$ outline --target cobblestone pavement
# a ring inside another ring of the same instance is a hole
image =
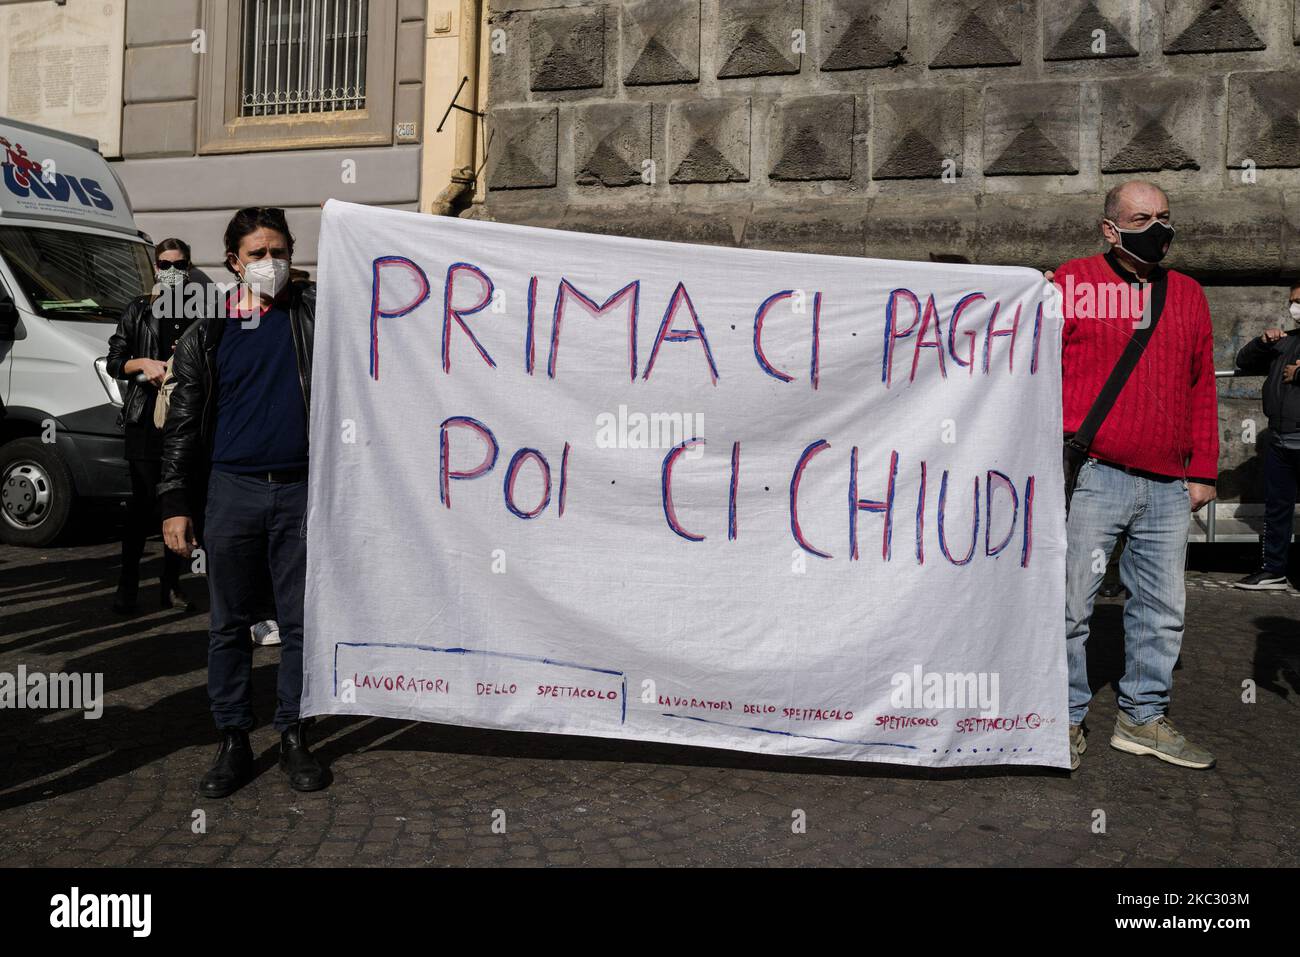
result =
[[[1187,636],[1174,694],[1174,714],[1185,731],[1217,753],[1218,767],[1199,773],[1116,752],[1106,745],[1115,711],[1113,689],[1102,687],[1090,717],[1091,743],[1080,773],[1027,769],[938,772],[569,737],[483,731],[379,719],[323,719],[314,735],[336,778],[329,790],[304,796],[290,792],[275,764],[279,740],[268,725],[253,733],[259,772],[255,782],[225,801],[199,801],[194,787],[215,752],[205,693],[206,594],[196,615],[157,611],[126,620],[110,612],[118,563],[113,543],[41,550],[0,548],[0,670],[103,672],[107,699],[102,720],[85,721],[79,712],[7,711],[0,718],[0,865],[230,864],[397,865],[531,864],[572,865],[1296,865],[1300,796],[1300,597],[1293,593],[1250,594],[1228,588],[1229,574],[1189,573]],[[1111,681],[1122,663],[1119,601],[1100,603],[1091,648],[1094,680]],[[276,649],[257,650],[258,715],[271,714]],[[144,575],[159,574],[161,545],[152,542]],[[807,833],[792,832],[794,811],[806,812]],[[1241,701],[1247,680],[1257,687],[1255,704]],[[505,813],[505,834],[492,832],[497,809]],[[206,833],[193,833],[198,810],[205,812]]]

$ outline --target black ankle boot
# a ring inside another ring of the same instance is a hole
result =
[[[173,585],[169,587],[164,586],[160,593],[160,608],[165,609],[179,609],[188,614],[194,612],[195,608],[193,603],[179,585]]]
[[[253,757],[247,731],[226,728],[222,733],[222,741],[213,767],[203,777],[199,789],[201,795],[210,798],[221,798],[233,793],[251,778],[253,767]]]
[[[307,792],[319,790],[327,785],[327,773],[316,757],[309,752],[306,737],[306,728],[303,722],[298,722],[282,732],[281,754],[279,764],[280,769],[288,775],[290,787],[296,791]]]
[[[138,610],[138,606],[136,598],[119,592],[115,596],[112,606],[112,610],[116,613],[122,615],[132,615],[136,614]]]
[[[138,610],[137,598],[138,590],[138,585],[124,580],[118,585],[112,605],[112,610],[116,613],[126,615],[135,614]]]

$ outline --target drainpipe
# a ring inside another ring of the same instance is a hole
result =
[[[460,167],[452,172],[451,181],[432,202],[430,211],[433,215],[446,216],[455,216],[468,205],[465,199],[473,197],[475,181],[473,169],[469,167]]]
[[[454,169],[449,183],[432,202],[430,212],[435,215],[454,216],[468,206],[473,197],[476,183],[477,142],[479,118],[460,113],[455,119]],[[458,58],[464,76],[470,78],[460,93],[459,105],[477,111],[479,99],[479,34],[482,0],[461,0],[460,8]]]

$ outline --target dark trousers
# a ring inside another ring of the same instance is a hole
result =
[[[1300,474],[1300,450],[1286,450],[1270,439],[1262,449],[1265,508],[1265,524],[1261,535],[1262,557],[1262,571],[1281,576],[1287,573],[1288,553],[1292,538],[1295,506],[1297,495],[1297,481]]]
[[[208,665],[208,689],[212,713],[218,729],[251,729],[254,723],[252,708],[252,662],[251,625],[265,617],[264,583],[269,576],[277,614],[281,643],[274,728],[282,731],[298,721],[302,686],[303,616],[306,564],[306,482],[270,483],[263,478],[235,475],[213,470],[208,487],[204,539],[211,607]]]
[[[161,527],[156,490],[161,476],[161,464],[159,460],[145,459],[129,459],[128,463],[132,490],[122,542],[121,559],[122,566],[118,589],[119,594],[132,600],[137,596],[139,582],[139,568],[147,538],[160,532]],[[177,585],[185,567],[185,558],[164,547],[163,569],[161,579],[161,593],[165,596]]]

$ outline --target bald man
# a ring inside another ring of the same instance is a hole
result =
[[[1118,684],[1118,716],[1110,741],[1111,747],[1134,755],[1150,755],[1177,766],[1202,769],[1214,765],[1212,753],[1188,740],[1168,718],[1173,673],[1183,639],[1185,602],[1184,571],[1190,513],[1214,499],[1218,456],[1218,423],[1210,313],[1202,287],[1188,276],[1160,266],[1173,240],[1168,197],[1152,183],[1131,181],[1109,191],[1099,228],[1108,248],[1105,253],[1064,263],[1051,277],[1062,288],[1065,317],[1062,351],[1064,430],[1067,436],[1078,430],[1135,331],[1151,321],[1148,307],[1155,284],[1165,285],[1164,306],[1147,347],[1092,442],[1074,488],[1067,521],[1067,632],[1071,765],[1076,770],[1087,745],[1084,721],[1092,695],[1087,672],[1086,646],[1094,601],[1118,535],[1128,536],[1120,567],[1120,580],[1131,595],[1124,608],[1125,672]]]

